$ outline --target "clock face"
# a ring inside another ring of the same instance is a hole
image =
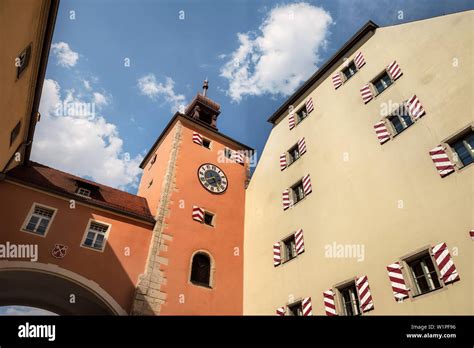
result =
[[[200,166],[198,172],[198,176],[201,183],[207,190],[213,193],[221,193],[225,191],[227,187],[228,183],[227,178],[223,171],[215,165],[211,164],[204,164]]]

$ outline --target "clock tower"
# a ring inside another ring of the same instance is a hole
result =
[[[206,79],[201,94],[197,94],[182,113],[176,112],[141,163],[143,173],[137,194],[145,197],[156,220],[145,273],[141,276],[135,295],[133,314],[140,315],[241,315],[243,311],[243,247],[245,192],[249,174],[249,162],[254,150],[218,131],[217,122],[221,106],[207,96],[208,84]]]

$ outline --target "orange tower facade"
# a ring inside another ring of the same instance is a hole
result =
[[[146,271],[138,285],[133,313],[138,314],[187,315],[241,315],[243,311],[243,247],[245,192],[248,178],[249,160],[252,149],[219,132],[216,126],[221,107],[206,96],[207,84],[205,80],[203,93],[196,96],[183,113],[176,113],[142,162],[141,167],[144,171],[137,194],[146,198],[157,222],[154,231]]]

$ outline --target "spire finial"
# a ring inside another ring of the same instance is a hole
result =
[[[203,96],[206,96],[208,88],[208,82],[209,82],[207,78],[204,80],[203,87]]]

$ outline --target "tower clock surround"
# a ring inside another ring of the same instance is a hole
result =
[[[198,178],[201,184],[205,189],[211,193],[216,194],[220,194],[224,193],[227,189],[228,185],[228,180],[226,175],[222,169],[215,165],[211,163],[204,163],[199,167],[197,172]]]

